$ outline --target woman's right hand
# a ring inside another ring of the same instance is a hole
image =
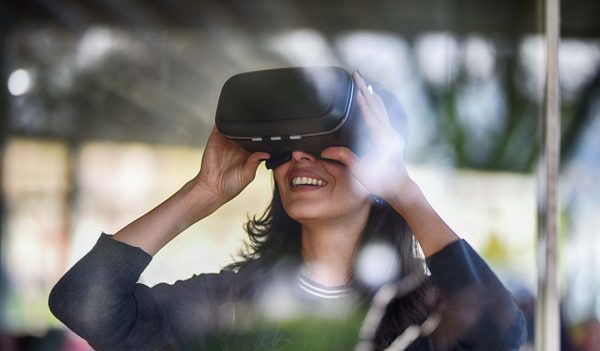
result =
[[[270,157],[268,153],[260,152],[250,153],[235,143],[224,136],[214,127],[213,128],[203,154],[200,172],[194,179],[195,185],[209,192],[214,194],[221,205],[232,199],[240,193],[255,177],[257,168],[262,161]]]

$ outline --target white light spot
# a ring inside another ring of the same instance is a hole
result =
[[[32,81],[31,76],[27,70],[23,69],[18,69],[10,74],[8,81],[8,89],[10,93],[14,96],[18,96],[22,95],[26,93],[31,89],[32,85]]]
[[[97,65],[105,57],[117,48],[119,43],[118,38],[114,36],[110,29],[95,27],[86,31],[80,40],[76,56],[76,61],[79,67],[85,68]]]
[[[409,84],[414,84],[415,78],[415,70],[413,66],[410,49],[405,40],[399,36],[380,32],[357,31],[339,36],[335,41],[337,50],[348,67],[359,69],[362,74],[376,80],[394,92],[399,91],[404,88]]]
[[[282,33],[275,36],[268,40],[267,45],[269,49],[279,54],[294,65],[301,66],[336,65],[340,65],[336,57],[324,36],[319,32],[312,29],[298,29]]]
[[[440,32],[442,33],[429,33],[422,36],[417,40],[415,48],[419,66],[426,80],[431,84],[435,86],[440,87],[447,85],[453,81],[456,76],[458,69],[458,61],[459,47],[456,39],[452,34]]]
[[[562,40],[559,49],[559,74],[562,96],[571,100],[577,98],[582,88],[593,78],[600,66],[600,46],[590,42],[570,39],[572,40]]]
[[[274,321],[285,321],[295,319],[300,313],[300,307],[297,300],[293,298],[292,285],[287,281],[279,279],[274,279],[276,280],[269,282],[263,291],[259,305],[262,315],[269,320]]]
[[[464,64],[467,71],[473,78],[487,79],[493,74],[495,65],[495,52],[494,48],[490,42],[480,37],[471,37],[466,41],[464,51]]]
[[[118,180],[116,184],[117,193],[120,194],[119,202],[120,206],[127,207],[132,206],[146,198],[147,194],[151,192],[152,188],[156,181],[155,176],[157,173],[157,165],[150,149],[143,147],[132,148],[122,153],[119,158],[115,159],[113,164],[115,177]]]
[[[526,37],[520,44],[519,51],[519,58],[520,64],[524,73],[523,79],[521,80],[523,84],[518,85],[520,88],[524,88],[524,92],[532,99],[541,103],[543,96],[543,90],[545,78],[545,73],[544,68],[546,64],[545,47],[544,37],[538,35]]]
[[[397,254],[393,247],[379,243],[377,244],[370,244],[366,246],[360,251],[357,262],[356,275],[359,281],[369,286],[376,287],[380,286],[396,278],[400,271],[400,262]]]

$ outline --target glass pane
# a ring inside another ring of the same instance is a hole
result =
[[[240,73],[282,67],[338,66],[368,78],[376,95],[388,92],[397,98],[408,122],[405,157],[408,173],[441,218],[480,256],[509,291],[525,317],[527,336],[520,349],[533,349],[533,321],[536,292],[536,175],[545,72],[545,46],[535,1],[519,3],[412,1],[344,2],[223,2],[203,1],[88,3],[30,7],[8,0],[9,21],[1,35],[4,90],[0,105],[3,110],[3,196],[5,204],[2,220],[0,349],[28,350],[28,335],[58,349],[89,349],[88,345],[52,315],[46,303],[52,286],[95,245],[102,232],[115,233],[168,198],[197,175],[214,122],[221,89],[228,78]],[[563,350],[599,350],[600,272],[598,228],[600,159],[597,135],[600,127],[600,33],[594,4],[580,5],[564,2],[560,54],[562,145],[560,229],[561,333]],[[358,245],[352,253],[349,280],[365,288],[352,303],[353,313],[332,322],[327,308],[316,308],[328,318],[306,319],[302,305],[290,300],[289,285],[327,295],[335,284],[318,274],[295,281],[296,260],[307,264],[314,246],[294,251],[294,236],[273,257],[282,258],[287,249],[293,251],[291,274],[271,284],[257,278],[253,285],[261,303],[217,305],[222,293],[207,299],[218,307],[209,314],[230,334],[229,349],[247,348],[248,340],[282,341],[297,347],[298,338],[314,341],[333,325],[340,338],[322,339],[328,349],[350,349],[360,342],[359,332],[377,289],[387,283],[400,282],[400,289],[413,290],[408,263],[424,268],[423,256],[429,257],[427,276],[418,276],[440,285],[431,254],[427,241],[435,235],[427,230],[414,251],[401,245]],[[275,183],[272,172],[260,166],[255,180],[240,195],[174,239],[152,259],[138,281],[149,286],[188,279],[199,273],[217,273],[229,264],[243,260],[240,252],[249,241],[243,225],[253,216],[261,217],[271,201]],[[421,307],[426,309],[402,326],[427,322],[419,331],[429,335],[419,342],[466,342],[471,341],[469,332],[491,320],[479,316],[494,309],[475,298],[457,302],[467,307],[453,321],[470,320],[468,329],[448,332],[441,303],[428,306],[409,301],[409,309],[389,308],[399,312]],[[388,345],[405,330],[384,320],[377,342]],[[219,318],[256,307],[269,321],[257,327],[254,314],[238,313],[233,329]],[[340,261],[347,243],[341,239],[325,256]],[[483,328],[482,343],[502,334],[497,327]],[[314,223],[299,215],[296,221],[306,234]],[[382,162],[374,175],[385,174],[393,162]],[[454,273],[445,257],[441,277]],[[346,196],[323,213],[348,205]],[[323,208],[314,205],[310,216],[321,218]],[[395,198],[379,192],[393,209]],[[195,322],[198,314],[179,314]],[[398,343],[411,343],[410,332]],[[295,181],[311,182],[305,174]],[[383,226],[382,239],[392,230]],[[310,242],[302,235],[299,246]]]

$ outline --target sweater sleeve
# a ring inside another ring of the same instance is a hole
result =
[[[427,263],[431,273],[432,282],[439,290],[442,300],[445,305],[441,323],[433,335],[433,339],[436,349],[445,350],[449,349],[466,350],[518,350],[526,338],[525,321],[522,313],[513,301],[512,296],[499,280],[486,263],[466,241],[458,240],[427,259]]]
[[[215,327],[215,311],[219,309],[217,302],[227,300],[230,289],[227,283],[229,274],[205,274],[171,284],[159,284],[151,288],[137,282],[141,274],[153,258],[141,249],[113,239],[108,234],[102,234],[95,246],[66,273],[52,289],[49,299],[49,306],[53,314],[73,331],[88,341],[95,350],[154,350],[178,346],[191,341],[190,336],[194,336],[193,342],[197,343]]]

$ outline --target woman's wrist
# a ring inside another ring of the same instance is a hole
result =
[[[181,196],[186,208],[186,222],[190,222],[191,225],[214,212],[224,204],[227,202],[212,189],[195,178],[184,185],[178,192]]]
[[[407,175],[403,179],[399,181],[397,186],[394,189],[391,194],[391,198],[385,200],[402,215],[403,215],[412,208],[415,208],[415,205],[422,201],[423,201],[423,195],[420,189],[416,183]]]
[[[421,246],[426,257],[427,257],[439,251],[449,244],[459,239],[459,238],[437,213],[426,198],[417,184],[409,178],[404,185],[398,188],[393,200],[390,204],[406,221],[415,237]]]

